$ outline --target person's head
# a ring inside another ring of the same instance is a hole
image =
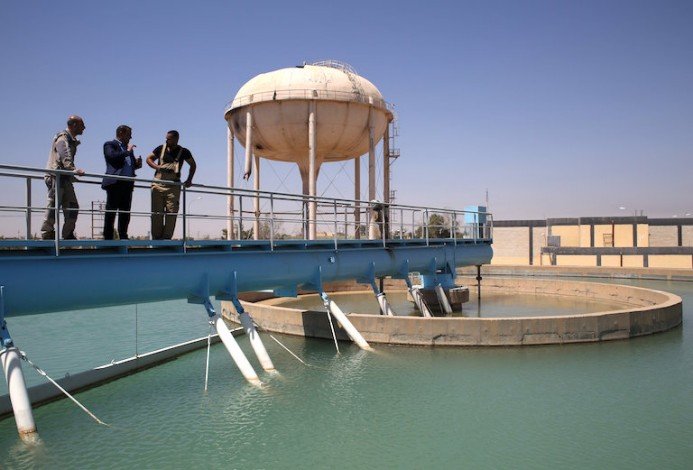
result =
[[[132,130],[129,126],[125,125],[119,125],[116,130],[116,138],[125,144],[128,144],[132,136]]]
[[[167,132],[166,137],[166,145],[170,147],[176,147],[178,144],[179,139],[179,135],[178,131],[174,130],[171,130]]]
[[[70,115],[67,120],[67,130],[74,136],[81,135],[86,127],[83,120],[80,116],[76,115]]]

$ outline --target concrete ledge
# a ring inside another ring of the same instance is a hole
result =
[[[575,281],[515,278],[484,278],[481,292],[498,291],[510,293],[581,297],[623,304],[623,309],[580,315],[558,316],[495,318],[441,317],[433,318],[411,317],[389,317],[377,315],[350,314],[349,318],[368,342],[379,343],[430,346],[510,346],[591,342],[623,339],[665,331],[676,327],[682,323],[682,301],[680,297],[666,292],[628,286]],[[294,335],[330,339],[331,335],[327,314],[323,311],[311,311],[281,307],[282,298],[256,302],[244,302],[244,306],[261,327],[270,331]],[[222,313],[230,322],[240,322],[230,302],[222,302]],[[357,291],[363,287],[353,283],[340,283],[330,287],[335,291]],[[337,330],[338,340],[349,340],[340,326]],[[461,280],[475,290],[476,280],[470,278]],[[402,282],[390,280],[388,284],[391,288],[403,287]]]
[[[600,267],[578,266],[539,266],[517,265],[484,265],[482,269],[482,276],[525,276],[529,277],[536,276],[567,277],[590,277],[614,279],[634,279],[688,281],[693,283],[693,269],[642,268],[624,267]],[[475,275],[476,271],[475,267],[457,269],[460,274]]]

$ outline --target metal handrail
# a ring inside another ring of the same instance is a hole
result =
[[[243,227],[244,222],[254,221],[265,225],[264,239],[269,239],[272,251],[277,238],[295,237],[289,233],[278,235],[279,225],[288,224],[294,227],[301,226],[305,238],[306,222],[305,209],[289,211],[281,207],[277,208],[277,204],[299,204],[302,209],[310,200],[316,203],[316,227],[330,227],[322,233],[334,241],[335,250],[339,248],[339,240],[348,239],[352,236],[358,238],[357,233],[375,226],[379,232],[377,236],[386,245],[388,240],[416,239],[425,240],[427,246],[433,238],[447,239],[456,244],[458,240],[491,241],[493,221],[491,213],[397,204],[381,204],[378,220],[372,220],[376,210],[368,201],[306,195],[197,184],[186,189],[183,183],[155,179],[126,177],[85,172],[76,182],[89,185],[100,184],[94,180],[106,177],[118,180],[134,182],[137,189],[148,188],[151,183],[166,185],[181,186],[182,213],[178,214],[182,222],[182,242],[184,251],[190,239],[188,220],[199,220],[231,222],[231,227],[238,230],[235,239],[240,240],[244,237]],[[63,170],[51,170],[13,165],[0,164],[0,177],[23,178],[27,181],[26,204],[22,206],[0,203],[0,212],[25,212],[27,218],[26,239],[31,238],[31,212],[42,212],[45,207],[35,207],[31,201],[31,181],[41,178],[45,175],[54,175],[57,179],[76,176],[74,172]],[[232,215],[204,214],[188,213],[187,198],[193,194],[204,194],[214,196],[239,198]],[[270,212],[243,210],[243,199],[269,200]],[[60,246],[60,213],[69,209],[56,207],[55,249],[58,255]],[[475,213],[474,219],[485,223],[459,224],[457,216]],[[130,215],[136,217],[152,216],[153,212],[131,211]],[[431,224],[434,213],[442,216],[444,222]],[[365,223],[357,222],[356,212],[366,214]],[[103,214],[110,211],[91,211],[87,209],[75,209],[80,212]],[[386,234],[385,229],[390,229],[397,224],[400,230]],[[405,221],[406,213],[411,213],[411,223]],[[263,235],[261,226],[257,236]]]
[[[249,196],[257,194],[268,197],[272,195],[285,197],[289,200],[303,200],[309,197],[317,202],[329,202],[336,201],[346,203],[357,203],[368,206],[371,202],[367,200],[336,198],[320,196],[305,196],[301,194],[277,192],[220,186],[200,184],[194,184],[186,191],[207,194],[211,194],[209,190],[225,191],[224,195],[228,197],[229,193],[241,194]],[[472,211],[424,206],[417,206],[405,204],[383,204],[395,208],[402,208],[412,210],[423,210],[427,209],[433,213],[454,213],[462,214],[467,213],[471,214],[492,215],[487,211]],[[155,179],[151,179],[136,177],[127,177],[97,173],[84,173],[83,177],[90,177],[101,178],[106,177],[126,181],[179,185],[184,183]],[[32,172],[38,174],[59,174],[75,176],[75,172],[64,170],[51,170],[47,169],[14,165],[0,164],[0,170],[9,169]],[[25,176],[13,174],[4,174],[0,171],[0,176]]]

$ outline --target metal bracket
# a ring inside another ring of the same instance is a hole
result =
[[[215,316],[216,312],[211,302],[209,292],[209,277],[206,272],[202,277],[200,284],[197,290],[188,296],[187,301],[192,304],[202,304],[205,308],[209,317],[211,318]]]
[[[317,266],[312,278],[302,285],[303,289],[310,290],[317,292],[322,293],[324,292],[322,280],[322,270],[321,266]]]
[[[457,275],[456,268],[456,264],[454,260],[453,258],[452,264],[450,260],[446,261],[446,268],[447,272],[451,275],[453,281],[456,279]]]
[[[237,271],[232,271],[228,284],[221,293],[219,293],[214,297],[218,300],[224,300],[231,301],[238,314],[244,313],[245,311],[238,297],[238,292]]]
[[[357,278],[356,280],[358,283],[371,285],[375,293],[378,294],[379,290],[376,283],[375,276],[375,262],[370,261],[367,269],[364,275]]]

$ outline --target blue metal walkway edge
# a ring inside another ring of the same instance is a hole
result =
[[[490,243],[462,243],[458,240],[441,239],[424,243],[389,241],[384,248],[380,240],[352,240],[343,242],[336,251],[333,241],[276,241],[272,251],[267,241],[199,243],[198,247],[189,247],[187,252],[164,250],[182,242],[156,242],[157,248],[138,248],[136,241],[112,242],[78,240],[69,242],[83,247],[91,242],[92,248],[67,248],[59,255],[31,255],[31,250],[0,250],[0,285],[4,286],[5,303],[7,316],[149,302],[208,295],[223,298],[233,291],[242,292],[267,289],[289,291],[335,280],[362,279],[369,275],[405,278],[411,270],[434,275],[441,270],[451,272],[455,267],[488,264],[493,256]],[[124,253],[107,251],[108,247],[121,245],[126,243],[130,251]],[[146,241],[147,246],[154,246],[154,242]]]
[[[301,240],[289,239],[273,241],[265,240],[189,240],[184,243],[182,240],[86,240],[64,240],[60,242],[60,255],[101,255],[109,253],[126,254],[149,254],[169,252],[193,252],[205,250],[234,251],[245,250],[269,251],[290,250],[333,249],[373,248],[412,246],[427,246],[425,239],[378,240],[356,239],[334,240]],[[55,256],[55,242],[51,240],[6,240],[0,240],[0,256]],[[439,239],[429,239],[428,244],[434,246],[445,245],[491,243],[491,240],[454,240],[443,238]]]

